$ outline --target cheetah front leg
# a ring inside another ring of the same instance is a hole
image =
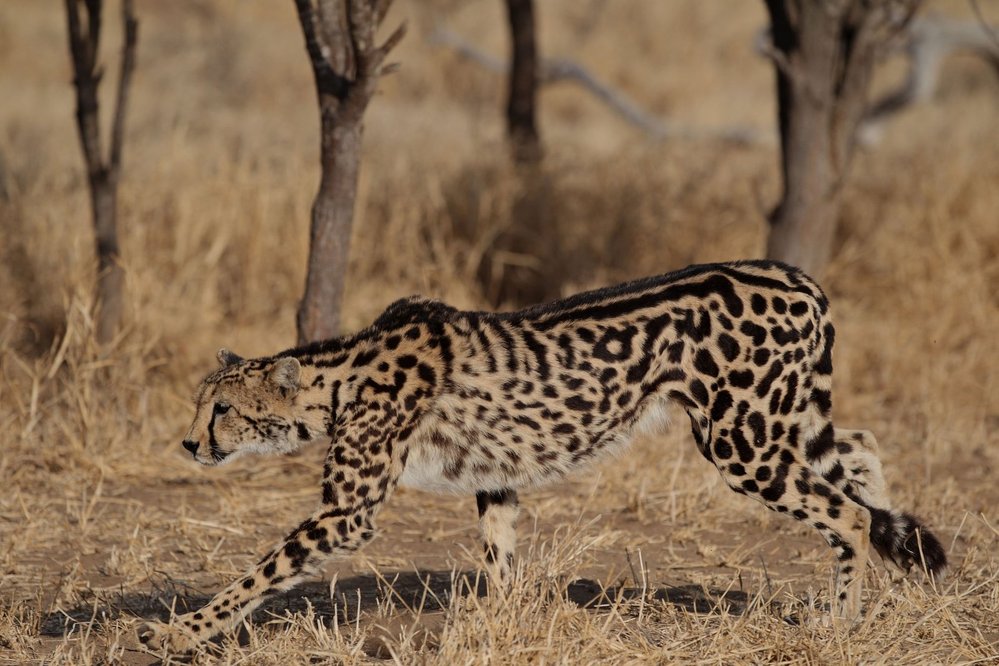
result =
[[[175,617],[170,624],[156,622],[143,624],[138,631],[140,640],[151,648],[180,652],[189,650],[218,634],[232,629],[268,597],[294,587],[316,571],[329,557],[345,555],[357,550],[374,537],[373,518],[394,487],[402,468],[399,458],[391,456],[392,447],[380,442],[361,443],[355,438],[346,437],[343,444],[332,446],[326,462],[322,506],[288,535],[283,544],[263,558],[256,566],[217,595],[202,609]]]
[[[476,494],[480,528],[484,543],[484,552],[489,578],[497,589],[503,589],[511,580],[514,555],[516,544],[516,520],[519,513],[517,492],[508,488],[500,491],[483,491]]]
[[[187,651],[220,633],[227,632],[236,626],[269,596],[291,589],[316,572],[329,557],[352,553],[374,537],[372,520],[374,507],[356,506],[321,510],[293,530],[281,545],[262,559],[259,564],[218,594],[205,606],[197,611],[177,616],[170,624],[156,622],[143,624],[138,631],[140,640],[152,649],[166,648],[173,652]]]

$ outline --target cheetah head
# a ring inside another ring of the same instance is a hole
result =
[[[203,380],[195,395],[196,414],[182,445],[202,465],[216,465],[230,461],[249,453],[282,453],[292,451],[324,434],[321,426],[300,404],[301,367],[298,359],[292,357],[246,360],[222,348],[217,356],[221,367]]]

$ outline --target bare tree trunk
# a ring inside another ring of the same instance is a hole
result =
[[[782,151],[783,196],[769,218],[772,226],[768,241],[767,257],[796,265],[816,276],[821,275],[830,257],[840,206],[840,194],[854,151],[857,129],[865,110],[868,85],[879,51],[893,35],[905,26],[921,0],[870,3],[859,0],[765,0],[771,21],[772,49],[777,80],[778,120]]]
[[[300,344],[336,336],[340,331],[340,318],[361,155],[363,116],[381,75],[391,70],[383,61],[405,32],[401,25],[380,47],[375,45],[375,34],[392,0],[295,0],[297,10],[315,80],[320,115],[321,163],[320,185],[312,208],[310,232],[310,249],[305,290],[297,315],[298,340]]]
[[[505,0],[508,16],[511,44],[509,67],[502,63],[508,74],[506,115],[508,143],[511,157],[516,168],[520,186],[512,205],[509,220],[483,254],[476,274],[486,297],[494,307],[537,302],[551,296],[551,290],[559,287],[546,277],[546,260],[552,253],[550,230],[553,224],[551,202],[551,179],[542,167],[543,152],[537,126],[537,95],[541,77],[541,61],[537,54],[534,0]]]
[[[0,151],[0,204],[7,203],[11,200],[10,188],[8,182],[6,162],[3,153]]]
[[[539,162],[543,155],[536,121],[536,104],[538,85],[538,70],[539,62],[536,48],[534,6],[533,0],[506,0],[510,27],[512,51],[507,108],[507,129],[514,161],[519,164],[533,164]]]
[[[98,180],[91,180],[91,187],[92,206],[95,223],[96,248],[98,261],[96,337],[99,342],[104,343],[111,341],[120,327],[124,308],[124,272],[119,262],[120,253],[117,235],[117,181],[109,178],[102,178]]]
[[[70,51],[73,63],[77,103],[76,117],[81,146],[86,163],[98,262],[96,336],[100,343],[108,343],[120,328],[124,304],[124,273],[119,261],[120,254],[117,233],[117,188],[120,175],[125,116],[130,82],[135,63],[135,53],[138,35],[138,23],[134,13],[133,0],[124,0],[122,4],[122,19],[124,27],[124,39],[109,154],[106,160],[102,154],[99,119],[98,87],[102,73],[97,65],[103,5],[101,0],[65,0],[67,14]],[[82,24],[79,8],[82,3],[86,10],[86,25]]]

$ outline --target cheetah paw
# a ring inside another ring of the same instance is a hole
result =
[[[199,642],[193,634],[175,625],[171,625],[159,622],[147,622],[141,624],[137,629],[137,635],[141,643],[145,645],[147,649],[158,652],[165,648],[169,652],[177,653],[190,651],[196,647]]]

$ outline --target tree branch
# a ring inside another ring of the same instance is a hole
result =
[[[407,33],[407,27],[404,22],[395,29],[381,46],[376,49],[377,61],[380,68],[379,74],[387,73],[382,65],[383,61],[388,55],[401,41]]]
[[[318,72],[329,66],[324,57],[316,35],[315,24],[315,8],[310,0],[295,0],[297,14],[304,37],[307,52],[309,56],[311,66],[314,72]]]
[[[702,129],[680,126],[658,118],[644,109],[626,95],[598,79],[584,67],[572,60],[541,58],[539,65],[539,84],[545,85],[565,81],[575,83],[594,96],[629,124],[657,139],[696,139],[707,138],[742,143],[767,143],[773,140],[769,134],[749,127]],[[481,51],[455,33],[442,28],[436,28],[427,41],[448,48],[460,56],[494,73],[503,74],[509,72],[509,65],[506,61]]]
[[[969,0],[975,14],[976,18],[984,32],[988,34],[992,41],[994,46],[999,50],[999,31],[987,21],[977,0]]]
[[[134,12],[134,0],[124,0],[122,7],[122,18],[124,30],[124,40],[115,111],[112,127],[112,134],[109,161],[109,168],[112,174],[112,178],[116,179],[120,168],[124,131],[124,125],[130,84],[135,65],[135,55],[138,36],[138,22]]]
[[[780,72],[786,77],[799,86],[802,79],[800,72],[794,66],[789,58],[789,54],[775,45],[773,38],[773,32],[769,30],[763,30],[758,34],[755,46],[758,53],[763,56],[771,60]]]
[[[880,139],[881,129],[887,120],[911,106],[926,102],[932,98],[938,86],[940,71],[944,60],[954,52],[965,51],[976,55],[986,60],[999,72],[999,43],[995,42],[983,27],[978,22],[955,20],[937,16],[916,18],[903,35],[904,41],[895,47],[905,51],[909,60],[909,70],[906,80],[897,88],[891,91],[869,106],[861,123],[861,140],[867,144],[874,144]]]
[[[375,24],[376,9],[374,5],[375,0],[346,0],[347,6],[347,20],[348,28],[347,32],[351,45],[351,50],[355,64],[354,81],[357,85],[370,76],[368,57],[370,52],[373,48],[374,34],[377,28]]]
[[[349,88],[349,83],[347,79],[335,71],[325,56],[316,31],[316,10],[311,0],[295,0],[296,9],[308,53],[318,95],[329,95],[341,100],[345,99]]]
[[[359,120],[377,88],[377,83],[383,71],[382,65],[389,52],[398,44],[405,34],[405,25],[400,25],[379,48],[375,43],[375,35],[379,26],[376,21],[387,12],[388,7],[380,5],[378,0],[349,0],[347,16],[354,60],[356,64],[356,73],[348,97],[345,101],[344,113],[349,113]],[[386,5],[391,4],[390,0],[379,0]]]
[[[96,45],[94,41],[94,34],[100,30],[100,8],[92,0],[88,0],[85,6],[88,12],[95,12],[88,16],[86,34],[81,24],[79,12],[79,0],[65,0],[71,60],[73,64],[77,106],[76,113],[78,130],[89,177],[93,178],[103,169],[103,164],[97,117],[98,108],[97,97],[98,78],[95,74]]]
[[[377,78],[381,73],[381,67],[389,52],[399,43],[406,33],[406,24],[399,25],[381,46],[375,46],[375,34],[391,5],[391,0],[351,0],[348,13],[351,35],[354,40],[354,51],[357,62],[357,78],[360,82],[362,77]]]
[[[88,19],[88,39],[89,63],[92,71],[96,63],[100,40],[100,34],[102,26],[102,0],[85,0],[87,9]]]

